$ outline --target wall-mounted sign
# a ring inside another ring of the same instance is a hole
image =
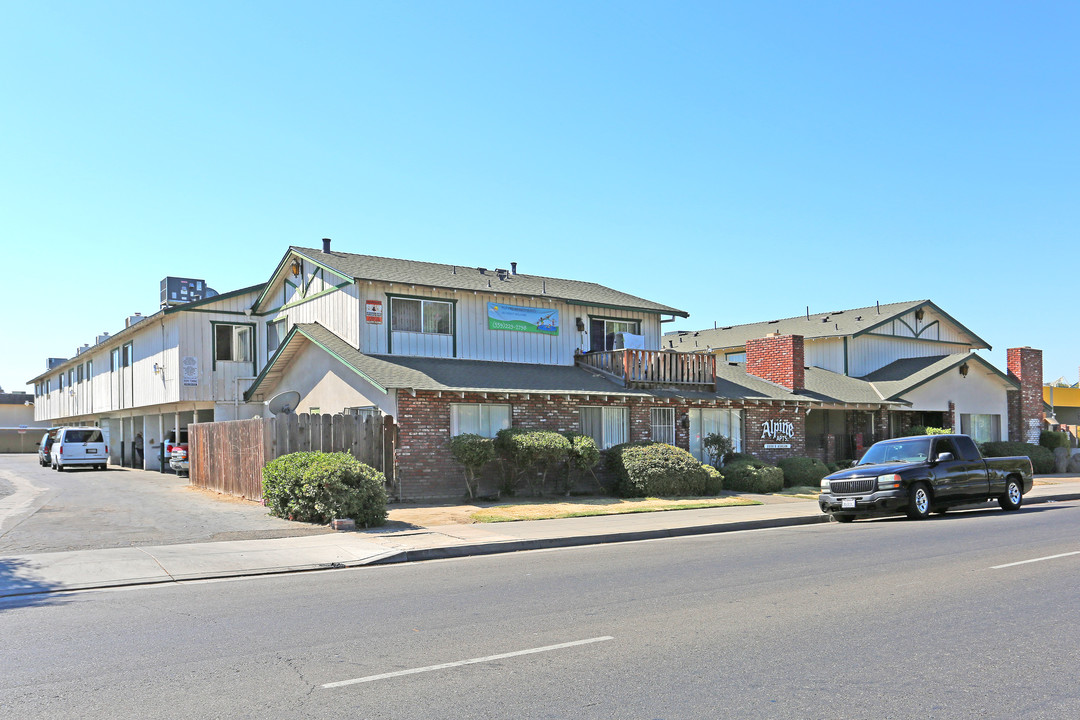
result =
[[[198,386],[198,358],[194,356],[186,356],[182,358],[181,368],[182,386]]]
[[[490,330],[504,330],[539,333],[549,335],[559,335],[559,310],[551,309],[531,308],[488,302],[488,326]]]
[[[368,300],[366,303],[366,308],[365,312],[366,322],[372,324],[382,324],[383,320],[383,304],[381,300]]]
[[[784,420],[767,420],[760,424],[762,432],[760,439],[765,440],[771,440],[782,443],[791,441],[794,438],[795,432],[794,424],[790,421]]]
[[[765,449],[791,449],[792,445],[789,443],[766,443],[764,446]]]

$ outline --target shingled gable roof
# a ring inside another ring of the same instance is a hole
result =
[[[901,359],[887,365],[865,376],[861,380],[868,382],[885,398],[891,400],[899,400],[905,394],[921,386],[966,363],[980,364],[1011,387],[1020,388],[1019,382],[1003,373],[982,357],[974,353],[958,353],[941,356]]]
[[[273,275],[283,271],[291,254],[295,253],[345,279],[352,280],[388,282],[397,284],[547,298],[561,300],[570,304],[629,309],[688,317],[687,312],[612,289],[595,283],[523,274],[505,274],[502,280],[492,267],[482,274],[478,268],[337,252],[324,253],[318,249],[291,246]],[[270,284],[255,304],[257,310],[269,288]]]
[[[677,350],[713,348],[712,349],[743,347],[748,340],[761,338],[771,333],[800,335],[807,339],[834,337],[856,337],[873,331],[899,317],[923,307],[929,308],[947,319],[972,338],[972,349],[991,349],[987,343],[953,318],[930,300],[917,300],[822,313],[810,314],[808,319],[806,314],[785,319],[695,331],[678,331],[666,334],[661,338],[662,347]]]

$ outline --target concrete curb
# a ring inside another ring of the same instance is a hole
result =
[[[824,515],[787,518],[777,518],[674,528],[586,535],[469,544],[401,551],[398,555],[375,559],[364,564],[376,565],[510,553],[519,551],[561,548],[629,542],[771,528],[817,524],[829,522],[830,518]]]

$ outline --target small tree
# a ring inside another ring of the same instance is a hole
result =
[[[479,475],[485,465],[495,459],[496,455],[494,444],[492,440],[475,434],[466,433],[452,437],[449,442],[449,447],[452,458],[463,466],[467,495],[471,499],[477,496],[479,489]]]
[[[710,463],[715,467],[719,467],[724,457],[734,451],[734,444],[729,437],[716,433],[710,433],[703,439],[702,443],[710,459]]]

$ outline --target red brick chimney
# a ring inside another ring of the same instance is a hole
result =
[[[796,393],[801,392],[805,386],[804,353],[804,338],[800,335],[787,335],[771,334],[763,338],[748,340],[746,344],[747,372],[768,381],[782,386]]]
[[[1043,410],[1043,401],[1042,350],[1027,347],[1007,349],[1007,363],[1008,375],[1016,379],[1020,384],[1019,391],[1009,391],[1008,396],[1009,422],[1009,439],[1013,441],[1032,443],[1038,443],[1042,428]]]

